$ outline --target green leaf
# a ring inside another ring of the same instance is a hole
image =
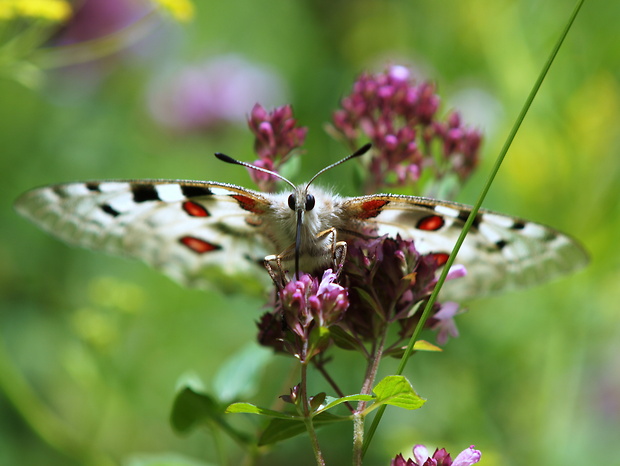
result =
[[[220,400],[232,401],[238,399],[249,398],[256,392],[262,371],[266,364],[271,360],[272,352],[263,347],[260,347],[255,343],[247,345],[224,362],[220,367],[213,381],[213,390],[218,396]]]
[[[437,352],[441,352],[444,350],[443,349],[425,340],[417,340],[414,345],[413,349],[416,351]]]
[[[225,411],[226,414],[241,413],[255,414],[267,416],[276,418],[281,419],[288,420],[301,419],[298,415],[283,413],[265,408],[262,408],[250,403],[240,402],[238,403],[234,403],[228,406]]]
[[[170,421],[173,428],[180,433],[186,433],[200,423],[215,419],[219,419],[223,413],[222,407],[218,404],[216,400],[209,395],[197,393],[188,387],[184,387],[177,395],[174,401]]]
[[[178,378],[176,382],[175,388],[177,392],[181,391],[185,388],[189,388],[193,391],[197,393],[202,393],[206,392],[205,384],[197,373],[193,371],[187,371]]]
[[[368,292],[363,289],[359,287],[357,287],[353,289],[358,293],[360,298],[368,304],[371,308],[376,310],[380,308],[376,301]]]
[[[354,394],[356,395],[350,395],[343,397],[339,398],[327,397],[328,404],[316,412],[323,412],[345,402],[366,401],[371,401],[375,399],[375,397],[371,395]]]
[[[269,445],[298,435],[306,432],[306,426],[302,419],[297,420],[273,419],[269,423],[259,439],[258,446]],[[326,425],[349,420],[349,417],[336,416],[329,413],[321,413],[313,418],[313,424],[316,429]]]
[[[330,335],[334,343],[339,347],[346,350],[355,350],[360,352],[363,354],[365,353],[365,349],[361,342],[356,339],[339,326],[335,325],[330,327]]]
[[[312,413],[318,410],[324,402],[326,398],[326,394],[325,392],[321,392],[309,398],[310,409]]]
[[[198,425],[208,425],[213,428],[219,428],[236,441],[245,444],[253,442],[252,438],[246,434],[235,429],[228,424],[224,418],[224,407],[215,398],[203,393],[198,393],[187,386],[177,394],[173,404],[170,421],[173,429],[179,433],[187,433]]]
[[[427,341],[423,340],[417,340],[414,345],[413,349],[414,351],[435,352],[442,352],[443,349]],[[401,347],[397,347],[385,352],[383,356],[386,356],[398,358],[402,358],[406,350],[407,346],[403,346]],[[411,352],[410,356],[415,353]]]
[[[410,410],[417,409],[424,404],[426,400],[417,395],[409,381],[403,376],[396,376],[392,375],[386,377],[377,384],[373,390],[376,395],[375,403],[372,406],[373,409],[382,404],[386,404],[395,406]]]

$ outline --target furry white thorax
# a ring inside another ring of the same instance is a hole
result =
[[[273,242],[277,247],[279,253],[290,247],[292,252],[294,252],[297,224],[297,212],[301,212],[300,271],[310,271],[319,266],[328,265],[332,258],[331,242],[338,239],[327,236],[316,237],[321,233],[340,224],[342,216],[342,205],[341,196],[320,188],[303,184],[297,186],[294,192],[287,191],[282,193],[266,195],[270,201],[271,206],[264,223],[270,226]],[[306,210],[305,206],[307,193],[315,197],[315,206],[310,210]],[[291,194],[295,194],[296,206],[295,211],[289,207],[288,200]],[[284,260],[287,264],[294,259],[294,253]]]

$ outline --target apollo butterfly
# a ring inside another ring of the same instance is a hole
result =
[[[43,229],[67,243],[119,255],[140,259],[187,286],[207,287],[214,268],[230,277],[255,273],[262,261],[275,262],[282,271],[308,271],[329,267],[334,260],[345,261],[346,243],[369,234],[413,239],[419,253],[432,254],[441,266],[446,261],[471,210],[467,205],[415,196],[379,194],[356,197],[343,197],[310,184],[323,170],[308,183],[292,187],[292,191],[275,194],[258,192],[229,184],[207,181],[167,180],[93,181],[46,186],[26,192],[16,202],[17,210]],[[466,268],[467,276],[447,283],[442,293],[445,299],[463,299],[535,284],[581,268],[587,261],[587,254],[574,239],[550,227],[481,209],[455,261]],[[216,154],[223,161],[249,166],[221,154]],[[368,151],[368,145],[334,165]]]

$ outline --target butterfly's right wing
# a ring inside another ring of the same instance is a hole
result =
[[[259,193],[228,184],[196,181],[141,180],[137,181],[104,181],[72,183],[42,187],[23,194],[16,202],[17,211],[54,236],[70,244],[123,256],[140,259],[185,285],[193,287],[208,287],[211,277],[221,277],[222,272],[227,279],[217,281],[219,285],[231,282],[230,278],[257,275],[258,265],[265,256],[276,252],[264,233],[266,228],[261,215],[269,205],[268,199]]]
[[[459,252],[455,263],[466,266],[467,276],[446,283],[442,291],[443,298],[461,300],[534,285],[580,269],[589,261],[587,255],[579,243],[567,235],[544,225],[481,209]],[[471,206],[427,198],[397,195],[372,195],[345,199],[344,209],[350,216],[347,223],[373,227],[377,235],[399,236],[405,239],[413,239],[416,249],[423,254],[434,254],[441,264],[446,261],[453,248],[471,210]]]

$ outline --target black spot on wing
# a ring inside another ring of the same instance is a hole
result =
[[[212,195],[212,191],[207,187],[198,186],[190,185],[181,185],[181,190],[183,194],[186,198],[190,198],[203,196]]]
[[[460,211],[457,218],[463,222],[466,222],[470,214],[470,211],[468,211],[462,210],[464,211]],[[481,215],[477,214],[473,222],[472,227],[477,229],[480,223],[481,219]]]
[[[102,211],[109,215],[113,216],[111,217],[116,217],[120,215],[120,212],[119,212],[113,208],[108,204],[105,204],[100,206]]]
[[[525,228],[525,222],[521,221],[515,221],[511,227],[511,229],[516,230],[521,230]]]
[[[89,182],[85,184],[86,188],[90,191],[96,192],[100,192],[100,186],[98,182]]]
[[[133,185],[131,189],[133,194],[133,198],[134,202],[139,203],[149,201],[159,201],[160,199],[155,186],[148,184],[139,184],[137,185]]]
[[[505,240],[499,240],[495,243],[497,247],[500,250],[507,246],[508,242]]]

